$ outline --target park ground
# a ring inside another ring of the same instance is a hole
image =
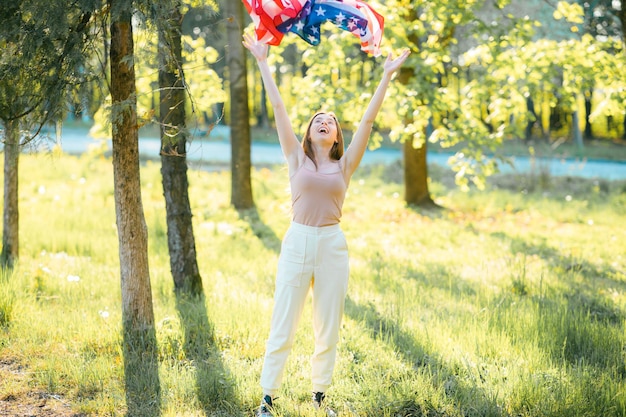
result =
[[[16,358],[0,358],[0,386],[9,384],[13,388],[8,390],[11,394],[0,398],[0,416],[23,417],[29,416],[40,417],[54,416],[67,417],[72,416],[77,417],[85,415],[74,411],[71,403],[66,398],[53,392],[47,392],[29,382],[31,378],[31,371],[23,366],[21,361]],[[587,144],[587,150],[592,154],[600,158],[626,160],[626,147],[622,142],[595,141]],[[506,184],[512,180],[505,177],[496,178],[492,182],[496,184]],[[578,182],[569,180],[565,180],[556,187],[565,187]],[[569,152],[574,152],[572,148],[567,148]],[[568,192],[564,188],[559,192]],[[563,146],[561,149],[566,150]]]

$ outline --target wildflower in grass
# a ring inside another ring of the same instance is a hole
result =
[[[565,198],[566,201],[568,202],[572,201],[572,197],[571,195],[567,195]]]
[[[80,277],[76,275],[71,275],[71,274],[67,276],[67,281],[72,282],[78,282],[80,281]]]
[[[106,308],[105,310],[101,310],[98,312],[100,316],[104,319],[107,319],[110,315],[110,314]]]
[[[49,268],[45,266],[39,265],[39,270],[47,274],[52,274],[52,272]]]

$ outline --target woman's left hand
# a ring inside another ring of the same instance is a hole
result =
[[[392,74],[399,69],[410,54],[410,50],[406,49],[397,58],[393,59],[391,53],[388,55],[383,67],[385,72]]]

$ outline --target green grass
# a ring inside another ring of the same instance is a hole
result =
[[[625,416],[626,407],[626,184],[551,178],[540,183],[530,177],[499,177],[491,180],[487,191],[462,193],[450,184],[449,175],[433,168],[431,186],[434,199],[446,209],[429,212],[405,206],[398,167],[363,167],[351,183],[342,221],[351,252],[351,279],[334,380],[329,396],[342,416]],[[88,415],[116,416],[125,414],[124,369],[121,341],[121,303],[111,161],[96,152],[78,158],[58,155],[26,155],[20,163],[20,209],[21,255],[17,269],[0,275],[0,366],[0,381],[0,400],[18,398],[34,391],[58,395],[76,411]],[[142,167],[143,201],[149,232],[150,267],[158,344],[159,405],[161,416],[250,416],[261,395],[258,382],[271,311],[274,274],[281,239],[290,222],[287,171],[281,167],[253,171],[253,189],[258,210],[240,213],[229,207],[230,173],[189,171],[198,259],[205,291],[205,299],[176,299],[169,271],[164,207],[158,163],[148,162]],[[307,305],[288,366],[278,408],[280,416],[314,416],[309,404],[309,361],[313,343],[310,328],[311,305]]]

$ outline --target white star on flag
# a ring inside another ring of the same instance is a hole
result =
[[[340,25],[346,18],[346,16],[341,12],[337,15],[335,20],[336,24]]]

